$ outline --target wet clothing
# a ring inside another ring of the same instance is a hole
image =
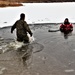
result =
[[[61,24],[60,27],[60,31],[66,34],[67,34],[73,31],[73,25],[69,23],[70,24]]]
[[[32,35],[32,33],[27,23],[25,22],[27,21],[21,20],[17,20],[13,26],[11,28],[11,33],[13,33],[13,30],[16,28],[17,41],[24,42],[29,42],[29,39],[27,35],[27,31],[30,35],[31,37]]]

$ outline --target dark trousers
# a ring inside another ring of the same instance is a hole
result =
[[[29,43],[29,37],[26,35],[21,35],[19,36],[18,34],[17,39],[17,41],[27,43]]]

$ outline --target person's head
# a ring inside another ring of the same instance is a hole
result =
[[[23,13],[20,14],[20,19],[23,20],[25,19],[25,14]]]
[[[70,24],[69,19],[67,17],[64,21],[64,24]]]

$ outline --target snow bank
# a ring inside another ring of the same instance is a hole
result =
[[[26,20],[28,24],[39,23],[58,23],[63,22],[66,17],[69,18],[70,22],[74,22],[75,20],[75,11],[74,10],[75,6],[75,2],[69,2],[65,3],[24,3],[23,2],[24,6],[16,7],[10,7],[0,8],[0,27],[10,26],[14,24],[15,21],[19,19],[19,15],[22,13],[25,13],[26,15]]]

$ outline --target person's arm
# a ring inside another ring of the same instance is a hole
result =
[[[63,29],[63,24],[61,24],[60,27],[60,31],[64,30]]]
[[[32,33],[27,23],[25,21],[24,25],[24,29],[30,34],[31,37],[32,35]]]
[[[11,28],[11,33],[13,33],[13,32],[16,27],[16,21],[15,23]]]

